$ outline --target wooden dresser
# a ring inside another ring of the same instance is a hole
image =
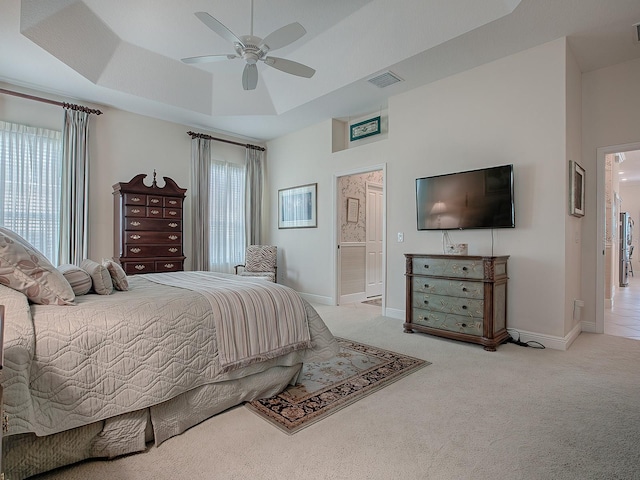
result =
[[[131,181],[118,183],[113,186],[114,204],[114,243],[115,259],[118,260],[127,274],[139,274],[184,270],[183,239],[183,204],[186,190],[179,187],[171,178],[163,177],[165,183],[164,187],[157,187],[155,170],[151,187],[144,184],[145,174],[136,175]]]
[[[507,287],[507,256],[492,257],[445,255],[406,254],[406,320],[404,324],[404,332],[411,333],[417,331],[447,338],[481,344],[487,351],[495,351],[497,346],[509,337],[506,327]]]

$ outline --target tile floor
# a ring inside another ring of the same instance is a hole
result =
[[[605,309],[604,328],[604,333],[609,335],[620,336],[640,340],[640,274],[638,278],[630,277],[628,287],[616,287],[614,298],[613,308],[609,309]]]

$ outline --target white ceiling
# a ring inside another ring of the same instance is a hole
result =
[[[308,33],[293,44],[275,51],[274,55],[309,65],[318,72],[310,79],[289,75],[261,64],[259,86],[252,92],[241,88],[242,59],[195,66],[180,62],[181,58],[199,55],[233,53],[233,47],[198,20],[193,12],[207,11],[238,36],[251,33],[251,0],[0,0],[0,81],[46,93],[122,109],[212,131],[217,131],[264,141],[329,118],[356,118],[385,108],[388,97],[481,64],[567,35],[582,72],[640,58],[640,44],[634,41],[634,24],[640,22],[640,0],[395,0],[255,0],[253,34],[262,37],[293,21],[303,24]],[[405,80],[382,90],[366,80],[389,69]]]

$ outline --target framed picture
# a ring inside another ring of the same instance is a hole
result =
[[[585,171],[576,161],[569,161],[570,169],[570,215],[581,217],[585,215]]]
[[[347,197],[347,223],[357,223],[359,214],[359,199],[351,197]]]
[[[373,118],[354,124],[350,126],[350,141],[358,140],[367,137],[381,133],[380,132],[380,116],[378,116]]]
[[[278,190],[278,229],[295,228],[312,228],[317,227],[317,183]]]

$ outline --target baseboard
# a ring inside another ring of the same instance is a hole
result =
[[[405,320],[406,316],[405,315],[405,310],[392,308],[387,307],[383,312],[383,316],[403,320]]]
[[[536,333],[513,328],[507,328],[511,335],[518,339],[523,342],[537,342],[547,348],[566,351],[582,331],[581,323],[577,323],[574,327],[566,336],[562,337]]]
[[[589,322],[583,321],[581,322],[580,323],[582,332],[595,333],[597,333],[596,329],[596,325],[595,322]]]
[[[335,301],[332,297],[328,297],[310,294],[304,293],[299,292],[299,295],[304,299],[311,303],[314,303],[324,305],[331,305],[331,306],[335,305]]]

